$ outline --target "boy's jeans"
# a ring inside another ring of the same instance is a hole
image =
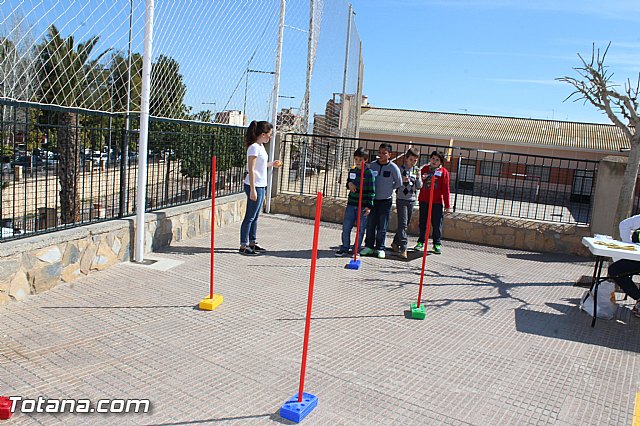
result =
[[[407,230],[411,220],[415,201],[400,199],[396,199],[397,217],[397,231],[393,241],[400,249],[401,252],[407,250],[408,240]]]
[[[392,204],[392,199],[385,199],[383,200],[374,200],[374,204],[369,216],[367,224],[367,230],[365,244],[366,247],[377,250],[385,251],[385,242],[388,223],[389,221]]]
[[[250,185],[244,184],[244,190],[247,197],[246,212],[241,226],[240,241],[241,246],[247,246],[250,242],[252,243],[256,242],[258,218],[263,205],[266,191],[266,187],[256,187],[257,197],[257,201],[252,201],[250,198]]]
[[[357,226],[357,217],[358,207],[356,206],[347,205],[345,209],[342,232],[342,244],[340,248],[341,250],[347,252],[350,248],[350,237],[352,228]],[[358,252],[364,242],[363,240],[366,228],[368,216],[366,216],[361,212],[360,225],[360,231],[358,239]]]

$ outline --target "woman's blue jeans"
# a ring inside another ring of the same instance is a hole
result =
[[[250,242],[255,243],[256,239],[258,220],[259,215],[262,209],[265,197],[266,189],[265,187],[256,187],[257,197],[256,201],[250,200],[250,185],[244,184],[244,191],[247,196],[247,202],[245,215],[241,225],[240,240],[241,246],[247,246]]]

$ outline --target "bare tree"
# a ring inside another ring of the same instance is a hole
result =
[[[635,85],[628,79],[624,84],[623,91],[616,90],[619,86],[612,82],[613,73],[603,64],[611,43],[606,48],[603,53],[593,45],[591,59],[588,63],[582,56],[578,54],[583,65],[574,69],[580,76],[579,78],[563,77],[557,80],[571,84],[576,90],[564,100],[575,97],[574,101],[584,99],[584,104],[588,102],[605,113],[608,117],[622,132],[629,142],[630,146],[628,161],[625,171],[623,184],[615,214],[614,222],[616,226],[613,231],[619,238],[617,225],[621,220],[631,215],[637,177],[640,165],[640,134],[637,130],[640,126],[640,118],[638,114],[638,97],[640,85],[640,73]]]

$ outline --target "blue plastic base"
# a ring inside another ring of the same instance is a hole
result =
[[[298,395],[297,393],[280,408],[279,415],[283,418],[298,423],[304,419],[318,404],[318,400],[317,396],[304,392],[302,402],[298,402]]]
[[[360,259],[356,259],[358,260],[351,260],[347,265],[347,269],[349,269],[358,270],[360,267],[360,263],[361,263]]]

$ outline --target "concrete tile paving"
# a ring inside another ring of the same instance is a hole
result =
[[[428,255],[423,299],[428,313],[424,322],[405,318],[409,304],[417,297],[421,258],[411,260],[364,258],[359,272],[343,269],[349,258],[336,258],[333,253],[341,238],[338,225],[322,224],[309,355],[305,390],[319,396],[319,404],[303,424],[548,425],[631,425],[640,377],[640,321],[630,315],[631,300],[622,302],[616,318],[590,327],[590,318],[575,307],[584,289],[572,286],[578,276],[591,274],[591,259],[485,247],[445,241],[443,256]],[[114,399],[149,398],[152,404],[151,413],[93,414],[16,413],[7,424],[130,424],[135,425],[252,424],[288,423],[276,414],[283,402],[297,392],[308,285],[313,226],[309,221],[279,215],[260,218],[259,241],[270,250],[258,258],[237,255],[239,224],[223,228],[216,233],[216,290],[226,301],[212,313],[193,308],[209,291],[209,237],[177,243],[148,257],[173,261],[166,269],[125,263],[0,309],[0,394],[52,398]]]

